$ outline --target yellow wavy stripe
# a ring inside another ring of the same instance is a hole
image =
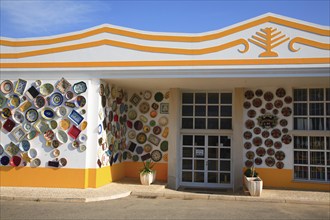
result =
[[[76,40],[92,36],[103,33],[108,33],[120,35],[139,39],[157,41],[163,41],[186,42],[201,42],[205,41],[212,40],[230,35],[250,28],[261,24],[266,22],[270,22],[304,31],[305,31],[325,36],[330,36],[330,29],[323,29],[294,22],[289,21],[271,16],[266,17],[235,27],[231,28],[227,30],[211,34],[200,36],[172,36],[164,35],[146,34],[137,32],[118,29],[119,28],[104,27],[78,34],[74,34],[69,36],[59,37],[49,39],[37,40],[24,40],[20,41],[6,40],[0,40],[0,45],[16,47],[27,46],[47,45]]]
[[[36,63],[0,63],[0,68],[79,68],[102,67],[139,67],[162,66],[206,66],[237,65],[269,65],[304,64],[330,64],[330,58],[276,58],[274,59],[251,59],[229,60],[179,60],[149,61],[124,61],[102,62],[58,62]]]
[[[236,46],[242,44],[245,46],[244,50],[239,50],[239,52],[243,53],[249,50],[249,46],[248,42],[244,39],[240,39],[217,46],[199,49],[190,49],[172,48],[145,46],[123,42],[105,39],[105,40],[96,41],[92,42],[73,45],[58,47],[39,50],[30,51],[17,53],[4,53],[0,54],[0,59],[15,59],[28,57],[49,54],[62,52],[82,49],[100,46],[104,45],[108,45],[118,47],[140,51],[148,52],[161,53],[175,54],[190,55],[199,55],[211,53],[216,52]]]
[[[324,43],[319,42],[304,38],[300,37],[296,37],[291,40],[289,44],[289,49],[294,52],[296,52],[300,50],[300,48],[296,49],[292,46],[296,43],[302,44],[313,47],[326,50],[330,50],[330,44]]]

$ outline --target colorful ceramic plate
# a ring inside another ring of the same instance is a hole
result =
[[[65,132],[62,130],[58,130],[57,134],[56,132],[56,137],[62,144],[67,143],[68,139],[68,137],[66,133],[67,132]]]
[[[256,116],[256,111],[252,109],[247,112],[248,117],[253,118]]]
[[[139,156],[137,155],[133,155],[132,160],[136,162],[139,160]]]
[[[67,109],[63,106],[61,106],[56,109],[56,113],[58,117],[64,117],[67,113]]]
[[[60,154],[60,150],[59,149],[55,149],[52,151],[52,155],[55,157],[58,157]]]
[[[24,115],[20,112],[17,110],[16,110],[13,115],[13,118],[15,122],[19,124],[23,123],[24,119]]]
[[[261,128],[259,127],[255,127],[253,130],[254,134],[258,134],[257,135],[261,133]]]
[[[269,132],[265,130],[265,131],[262,132],[262,137],[264,138],[268,138],[270,134]]]
[[[259,147],[256,149],[256,153],[259,157],[263,157],[266,153],[266,152],[265,148],[261,147]]]
[[[267,153],[269,156],[273,156],[275,154],[275,150],[271,148],[269,148],[267,149]]]
[[[142,115],[141,114],[139,118],[143,123],[147,123],[148,122],[148,118],[146,116]]]
[[[160,117],[158,121],[159,125],[164,127],[165,126],[168,124],[168,118],[165,116],[161,116],[163,117]]]
[[[273,167],[275,163],[275,159],[272,157],[267,157],[265,160],[266,165],[270,167]]]
[[[291,104],[292,102],[292,97],[288,96],[287,95],[284,99],[284,102],[288,104]]]
[[[143,128],[143,123],[140,121],[138,120],[134,122],[134,126],[135,130],[139,131],[140,130]]]
[[[76,94],[80,95],[79,94],[83,93],[87,90],[87,86],[85,82],[81,81],[82,82],[75,83],[73,86],[73,90]]]
[[[252,151],[247,151],[246,154],[246,158],[251,160],[254,159],[255,155],[256,154]]]
[[[256,157],[254,161],[256,165],[261,165],[262,163],[262,158],[258,157],[257,158]]]
[[[53,106],[60,106],[63,102],[63,97],[61,93],[55,92],[57,93],[53,93],[50,97],[50,104]]]
[[[251,107],[251,103],[249,101],[245,101],[243,104],[243,106],[245,109],[249,109]]]
[[[13,84],[10,80],[6,80],[2,82],[0,86],[1,88],[1,92],[5,94],[8,94],[13,91]]]
[[[157,92],[154,96],[155,101],[160,102],[164,99],[164,97],[163,93],[159,92]]]
[[[144,151],[148,153],[152,151],[152,146],[149,144],[145,144],[144,149]]]
[[[150,112],[150,116],[153,118],[155,118],[157,115],[158,114],[156,110],[154,110]]]
[[[87,135],[85,134],[83,134],[79,136],[79,141],[82,142],[86,142],[87,140]]]
[[[36,157],[38,154],[37,150],[34,148],[30,148],[28,152],[28,156],[31,158],[36,158]]]
[[[58,124],[57,125],[57,121],[53,120],[51,120],[49,124],[51,129],[54,129],[52,130],[56,129]]]
[[[282,161],[278,161],[277,163],[276,161],[276,166],[279,170],[280,169],[284,168],[284,163]]]
[[[57,83],[56,88],[63,94],[64,94],[71,88],[71,84],[65,79],[63,78]]]
[[[66,130],[70,127],[70,123],[71,124],[69,119],[63,119],[60,121],[60,125],[61,129]]]
[[[166,152],[168,149],[168,141],[162,141],[160,145],[160,147],[161,151]]]
[[[262,143],[262,139],[259,137],[254,137],[252,140],[253,145],[256,146],[260,146]]]
[[[273,140],[269,138],[267,139],[266,139],[264,143],[266,147],[272,147],[273,145]]]
[[[252,133],[249,131],[245,131],[243,135],[244,138],[248,140],[252,138]]]
[[[277,100],[274,102],[274,106],[277,108],[281,108],[283,105],[283,101],[278,99],[279,100]]]
[[[248,129],[252,129],[255,125],[254,121],[249,119],[250,120],[246,120],[245,123],[245,127]]]
[[[78,139],[77,138],[79,135],[81,131],[81,130],[74,125],[70,128],[70,129],[68,133],[68,135],[74,139]]]
[[[273,103],[269,102],[267,104],[266,102],[265,108],[268,110],[272,110],[273,108]]]
[[[20,99],[18,95],[11,95],[10,99],[9,100],[9,104],[8,102],[9,107],[13,108],[17,108],[20,104]]]
[[[65,166],[67,165],[67,160],[65,158],[61,158],[59,161],[59,164],[64,167]]]
[[[79,147],[79,151],[82,152],[83,152],[87,149],[86,145],[80,145]]]
[[[251,142],[245,142],[244,144],[244,148],[248,150],[249,148],[250,150],[252,146]]]
[[[278,129],[273,129],[271,132],[271,136],[274,138],[279,138],[281,135],[281,131]]]
[[[149,133],[150,131],[150,126],[146,125],[144,125],[143,130],[144,133]]]
[[[135,149],[137,154],[142,154],[144,149],[143,148],[142,146],[137,146],[139,147],[135,147],[137,148]]]
[[[47,96],[51,94],[54,90],[54,86],[52,84],[48,83],[41,85],[40,88],[40,92],[43,96]]]
[[[152,134],[150,134],[148,138],[148,141],[156,146],[158,146],[161,140],[160,138]]]
[[[38,117],[38,113],[37,110],[32,108],[33,109],[30,109],[26,112],[25,117],[28,122],[33,123],[33,122],[37,121]]]
[[[151,159],[155,162],[159,162],[162,158],[162,154],[161,151],[157,150],[153,150],[155,151],[152,151],[151,155]]]
[[[79,96],[76,97],[75,102],[76,106],[79,107],[84,107],[86,104],[86,100],[84,96],[79,95]],[[106,101],[105,96],[101,96],[104,97],[104,101],[105,100],[104,102],[102,98],[102,106],[105,107],[105,104],[103,104],[107,102]]]
[[[26,138],[29,140],[31,140],[35,138],[38,134],[38,132],[37,131],[33,129],[34,130],[29,130],[31,131],[27,134]]]
[[[82,121],[83,121],[84,117],[78,113],[78,112],[73,109],[71,113],[70,113],[68,117],[72,122],[78,126]]]
[[[50,108],[46,107],[42,109],[41,114],[42,118],[44,118],[46,120],[50,120],[54,118],[55,116],[55,112]]]
[[[252,105],[257,108],[261,106],[262,104],[262,100],[260,98],[256,98],[252,100]]]
[[[38,158],[36,158],[30,161],[32,162],[30,163],[31,167],[39,167],[41,164],[41,160]]]
[[[0,154],[1,156],[4,152],[4,149],[2,145],[0,143]]]
[[[19,147],[12,142],[11,142],[6,146],[5,151],[9,156],[13,156],[17,154],[20,150]]]
[[[251,160],[246,160],[245,162],[245,166],[248,168],[253,166],[254,162]]]
[[[152,92],[148,90],[144,92],[143,96],[145,100],[150,100],[152,96]]]
[[[283,116],[287,117],[291,115],[292,111],[290,107],[286,107],[282,108],[281,114],[282,112]]]
[[[280,125],[283,127],[287,126],[288,122],[286,119],[281,119],[280,121]]]
[[[143,144],[147,141],[147,137],[146,134],[141,132],[141,133],[138,134],[136,138],[136,139],[139,144]]]
[[[143,102],[139,105],[139,109],[142,114],[144,114],[148,113],[148,112],[150,108],[150,106],[148,102]]]

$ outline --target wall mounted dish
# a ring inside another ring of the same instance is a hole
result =
[[[8,118],[3,125],[3,129],[9,132],[13,131],[12,130],[15,126],[16,125],[14,121],[13,121],[9,118]]]
[[[143,97],[145,100],[150,100],[152,96],[152,92],[148,90],[144,92]]]
[[[247,140],[251,139],[252,137],[252,133],[249,131],[245,131],[243,135],[243,137]]]
[[[50,141],[53,140],[53,139],[55,135],[53,131],[52,130],[48,130],[44,133],[44,137],[46,141]]]
[[[275,163],[275,159],[272,157],[267,157],[265,160],[265,164],[269,167],[273,167]]]
[[[281,108],[283,105],[283,101],[278,99],[279,100],[277,100],[274,102],[274,106],[277,108]]]
[[[64,117],[67,113],[67,109],[63,106],[61,106],[56,109],[56,113],[58,117]]]
[[[248,168],[253,166],[254,162],[251,160],[246,160],[245,162],[245,166]]]
[[[31,165],[31,167],[39,167],[41,164],[41,160],[38,158],[36,158],[30,161],[32,162],[30,163]]]
[[[4,152],[4,149],[2,145],[0,143],[0,154],[1,156]]]
[[[57,83],[56,88],[63,94],[64,94],[71,88],[71,84],[65,79],[63,78]]]
[[[74,93],[71,91],[67,91],[65,94],[65,98],[68,100],[70,100],[74,97]]]
[[[162,129],[160,126],[156,126],[153,128],[153,132],[155,135],[159,135],[161,133]]]
[[[260,146],[262,143],[262,139],[259,137],[254,137],[252,140],[253,145],[256,146]]]
[[[13,115],[13,118],[16,123],[21,124],[23,123],[24,119],[24,115],[20,112],[17,110],[16,109]]]
[[[273,93],[271,92],[265,92],[264,97],[265,100],[268,101],[272,101],[274,97]]]
[[[10,108],[17,108],[20,104],[20,99],[18,95],[11,95],[9,100],[8,105]]]
[[[263,91],[261,89],[257,89],[255,92],[256,96],[261,97],[263,95]]]
[[[11,142],[6,146],[5,151],[9,156],[13,156],[17,154],[19,151],[20,150],[19,147],[12,142]]]
[[[292,97],[288,96],[287,95],[284,99],[284,102],[287,104],[291,104],[292,102]]]
[[[266,152],[265,148],[261,147],[259,147],[256,149],[256,153],[259,157],[263,157],[266,153]]]
[[[251,103],[249,101],[245,101],[243,104],[243,106],[245,109],[249,109],[251,107]]]
[[[17,142],[21,142],[24,138],[26,134],[25,130],[20,126],[18,127],[17,127],[13,130],[11,134],[12,134],[12,135],[16,141]]]
[[[166,141],[162,141],[160,145],[160,147],[161,151],[166,152],[168,149],[168,141],[164,140]]]
[[[72,122],[78,126],[83,120],[85,118],[78,113],[78,112],[73,109],[71,113],[69,114],[68,118],[71,119]]]
[[[160,102],[164,99],[164,97],[163,93],[159,92],[157,92],[154,96],[155,101]]]
[[[87,145],[80,145],[79,147],[79,151],[82,152],[83,152],[87,149],[86,146]]]
[[[33,140],[38,134],[39,133],[35,130],[33,129],[32,128],[28,134],[27,134],[26,138],[29,140]]]
[[[269,156],[273,156],[275,154],[275,150],[273,148],[269,148],[267,149],[267,153]]]
[[[250,150],[252,146],[251,142],[245,142],[244,144],[244,148],[248,150],[249,148]]]
[[[87,90],[87,86],[85,82],[81,81],[82,82],[75,83],[73,86],[73,90],[76,94],[80,95],[79,94],[83,93]],[[102,83],[101,85],[103,85]],[[103,90],[104,92],[104,89]]]
[[[262,163],[262,158],[258,157],[257,158],[256,157],[254,161],[256,165],[261,165]]]
[[[137,106],[141,100],[141,97],[135,93],[134,93],[130,99],[130,102],[135,106]]]
[[[82,142],[86,142],[87,140],[87,135],[85,134],[83,134],[79,136],[79,141]]]
[[[72,126],[68,132],[68,135],[74,139],[78,139],[77,138],[79,135],[81,131],[81,130],[74,125],[72,125]]]
[[[144,151],[148,153],[152,151],[153,148],[152,147],[150,144],[145,144],[144,147]]]
[[[55,106],[60,106],[62,104],[64,99],[61,93],[55,92],[57,93],[53,93],[50,97],[50,105],[54,106],[57,107]]]
[[[247,151],[246,154],[246,158],[251,160],[254,159],[255,155],[256,154],[252,151]]]
[[[15,93],[18,95],[21,95],[19,96],[23,95],[25,89],[27,84],[27,81],[20,79],[18,79],[18,80],[15,87],[14,92]]]
[[[59,149],[55,149],[52,151],[52,155],[55,157],[58,157],[60,154],[60,150]]]
[[[12,114],[11,109],[9,108],[3,108],[1,112],[1,116],[5,119],[9,118]]]
[[[3,166],[7,166],[9,164],[10,160],[11,159],[7,156],[5,155],[3,156],[2,156],[0,161]]]
[[[136,139],[139,144],[143,144],[147,141],[147,137],[146,134],[141,132],[141,133],[138,134],[136,138]]]
[[[248,99],[252,99],[254,96],[254,92],[251,90],[247,90],[244,95],[245,95],[245,98]]]
[[[150,116],[153,118],[155,118],[158,114],[156,110],[154,110],[150,112]]]
[[[66,133],[67,132],[61,131],[63,130],[58,130],[57,134],[56,132],[56,137],[60,143],[65,144],[63,143],[67,143],[68,139],[68,137]]]
[[[157,150],[153,150],[155,151],[152,151],[151,155],[151,159],[155,162],[159,162],[162,158],[162,154],[161,151]]]
[[[284,160],[285,158],[285,153],[282,151],[277,151],[275,154],[275,158],[278,160]]]
[[[245,127],[248,129],[252,129],[255,125],[254,121],[249,119],[250,120],[246,120],[245,123]]]
[[[276,161],[276,167],[279,169],[283,169],[284,167],[284,163],[282,161],[278,161],[277,163]]]
[[[2,94],[1,92],[0,94],[0,108],[4,108],[7,104],[8,99],[3,95]]]
[[[137,155],[133,155],[132,160],[135,162],[139,161],[139,156]]]
[[[164,126],[168,125],[168,118],[165,116],[163,116],[159,118],[158,121],[159,125],[164,127]]]
[[[51,95],[49,94],[53,93],[54,89],[54,86],[52,84],[48,83],[44,84],[40,86],[40,91],[41,95],[46,96]]]
[[[139,118],[143,123],[147,123],[148,122],[148,118],[146,116],[142,115],[141,114]]]
[[[12,156],[14,157],[11,157],[10,161],[10,165],[14,167],[15,167],[19,166],[22,160],[21,157],[17,156]]]
[[[62,119],[60,122],[60,128],[64,130],[65,130],[69,129],[70,125],[71,124],[69,119]]]
[[[28,152],[28,156],[33,159],[34,157],[35,159],[38,154],[38,151],[34,148],[30,148]]]
[[[284,88],[279,88],[275,91],[277,92],[275,93],[277,97],[281,98],[285,96],[286,94],[286,92]]]
[[[135,149],[137,154],[142,154],[144,149],[143,148],[142,146],[137,146],[139,147],[135,147],[137,148]]]
[[[49,127],[48,124],[44,121],[39,119],[33,126],[39,133],[45,133],[48,129],[49,131]]]
[[[262,104],[262,100],[260,98],[256,98],[252,100],[252,104],[254,107],[259,108]]]
[[[258,135],[259,134],[261,133],[261,128],[259,127],[255,127],[253,130],[254,134]]]
[[[148,102],[143,102],[139,105],[139,109],[142,114],[144,114],[148,113],[148,112],[150,108],[150,106]]]
[[[42,118],[44,118],[46,120],[50,120],[54,118],[55,116],[55,112],[50,108],[46,107],[42,109],[41,114]]]
[[[13,83],[9,80],[4,80],[1,84],[0,86],[1,90],[2,93],[7,94],[11,93],[13,90]]]
[[[161,140],[160,138],[152,134],[150,134],[148,138],[148,141],[156,146],[158,146]]]
[[[41,96],[37,96],[34,101],[34,104],[36,108],[41,108],[45,106],[46,104],[46,100],[45,98]]]

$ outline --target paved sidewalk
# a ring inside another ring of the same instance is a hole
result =
[[[166,188],[166,183],[158,182],[149,186],[145,186],[141,185],[138,179],[126,178],[118,182],[111,183],[105,186],[95,189],[91,188],[85,189],[44,188],[20,187],[0,187],[0,200],[18,200],[41,201],[68,202],[92,202],[116,199],[131,196],[150,198],[164,197],[167,198],[176,198],[188,200],[194,199],[215,200],[251,201],[266,202],[289,203],[297,203],[321,205],[326,205],[330,206],[330,192],[301,191],[293,190],[263,189],[262,195],[259,197],[251,197],[243,193],[221,192],[202,192],[200,193],[184,191],[177,191]]]

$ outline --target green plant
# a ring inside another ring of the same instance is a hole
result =
[[[251,167],[245,170],[244,175],[247,177],[257,177],[258,175],[258,173],[256,171],[254,166],[252,167]]]
[[[155,163],[154,163],[150,160],[146,160],[148,161],[144,161],[143,164],[143,168],[140,169],[140,173],[143,175],[155,172],[155,171],[151,169],[154,167]]]

